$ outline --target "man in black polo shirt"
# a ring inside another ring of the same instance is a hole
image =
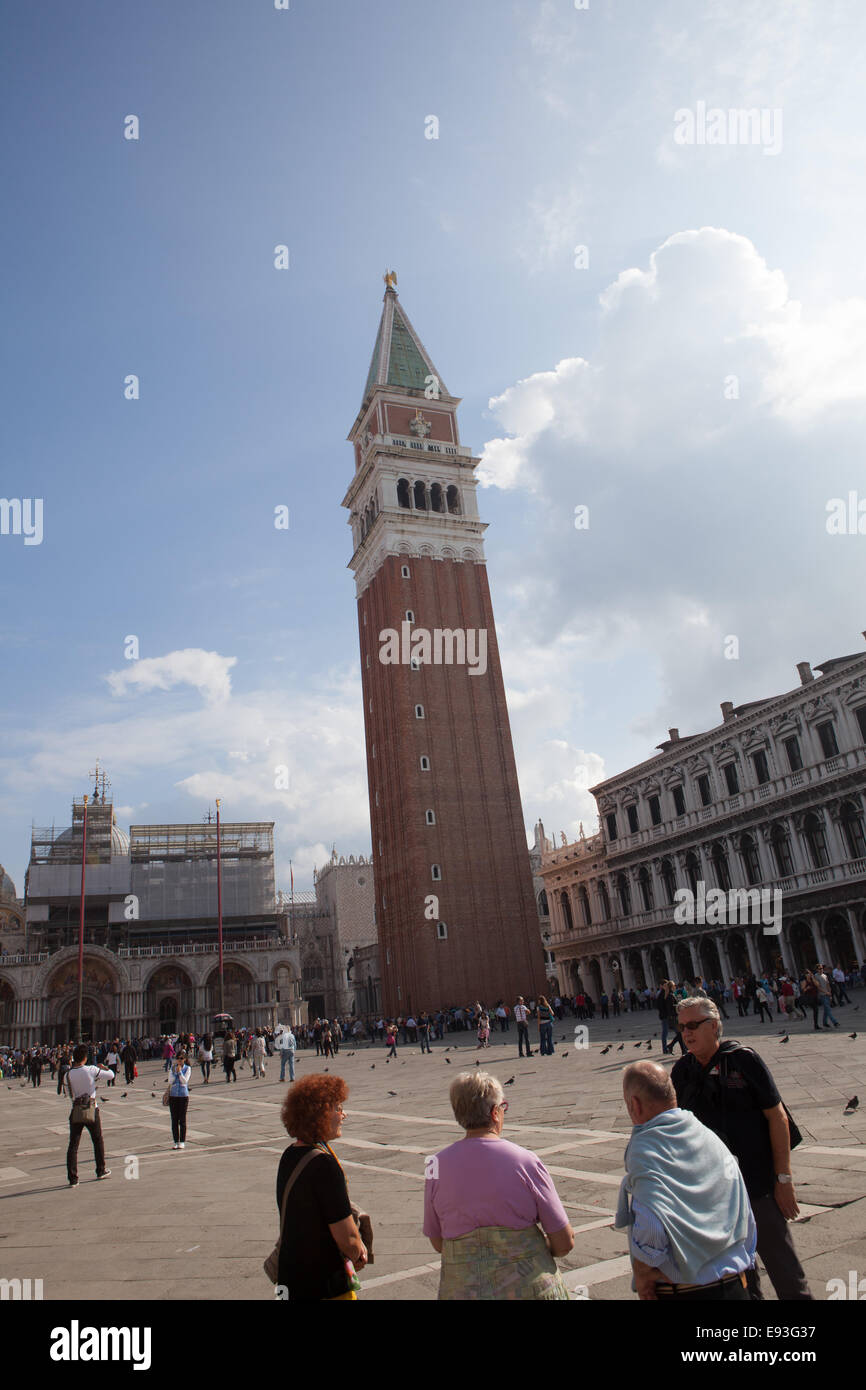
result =
[[[799,1215],[790,1168],[790,1131],[781,1098],[768,1068],[756,1052],[735,1042],[722,1042],[722,1025],[716,1004],[706,998],[688,997],[678,1005],[678,1024],[689,1055],[677,1060],[671,1075],[680,1108],[691,1110],[701,1122],[720,1136],[736,1156],[747,1188],[757,1228],[757,1249],[780,1301],[813,1299],[787,1224]],[[747,1275],[752,1299],[763,1299],[757,1267]]]

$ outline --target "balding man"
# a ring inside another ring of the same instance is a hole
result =
[[[628,1228],[635,1288],[641,1300],[748,1300],[746,1273],[753,1263],[757,1236],[746,1187],[735,1160],[723,1142],[691,1114],[679,1108],[670,1076],[660,1067],[645,1060],[626,1067],[623,1077],[623,1097],[634,1127],[625,1155],[625,1170],[615,1224],[618,1229]]]

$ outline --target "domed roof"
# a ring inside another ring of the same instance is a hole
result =
[[[113,822],[111,830],[111,855],[128,855],[130,851],[129,835]],[[72,828],[68,828],[56,836],[53,846],[69,844],[73,837]]]
[[[14,882],[6,872],[2,865],[0,865],[0,900],[13,900],[17,899],[17,894]]]

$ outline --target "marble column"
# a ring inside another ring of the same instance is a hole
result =
[[[695,939],[690,937],[687,941],[687,945],[689,950],[692,963],[692,981],[697,978],[703,975],[703,971],[700,962],[696,941]]]

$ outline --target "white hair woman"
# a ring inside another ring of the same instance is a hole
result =
[[[450,1098],[456,1121],[466,1134],[461,1139],[427,1160],[425,1175],[424,1232],[442,1258],[439,1300],[568,1300],[568,1294],[553,1257],[567,1255],[574,1246],[573,1231],[546,1167],[533,1153],[501,1138],[508,1105],[498,1079],[480,1070],[458,1075],[450,1087]]]

